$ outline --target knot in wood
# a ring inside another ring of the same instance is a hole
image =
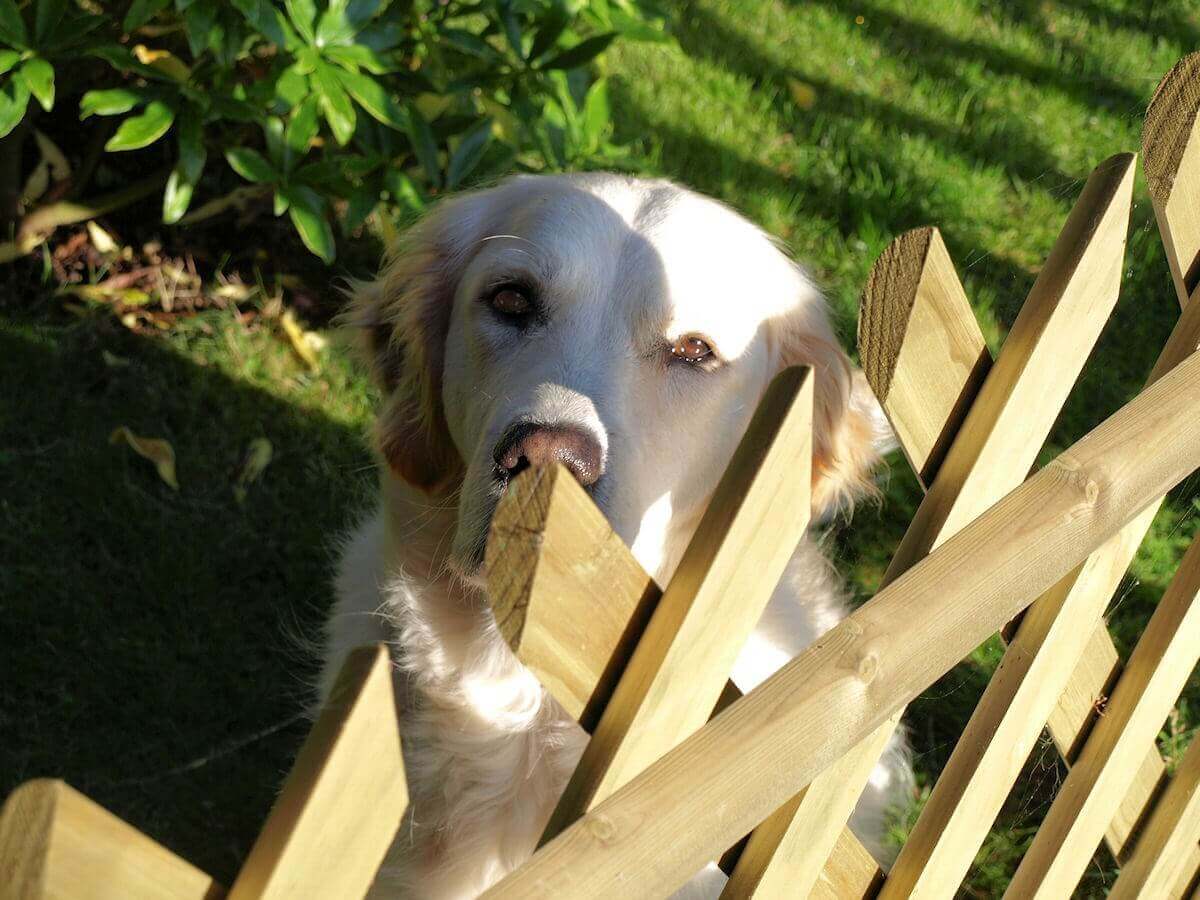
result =
[[[874,679],[878,673],[879,667],[879,663],[878,656],[873,649],[868,649],[860,656],[856,670],[858,678],[864,685],[869,685]]]
[[[607,844],[615,837],[617,829],[609,817],[603,814],[592,813],[586,817],[586,828],[600,843]]]

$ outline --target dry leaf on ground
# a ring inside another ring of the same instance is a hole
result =
[[[174,490],[179,491],[179,485],[176,477],[175,454],[172,445],[164,439],[140,437],[125,426],[119,426],[110,434],[109,443],[115,445],[123,441],[136,453],[154,464],[161,479]]]
[[[242,462],[233,490],[234,495],[238,503],[242,503],[246,500],[248,486],[260,476],[270,463],[273,457],[273,445],[266,437],[259,437],[250,442]]]
[[[320,336],[312,332],[305,331],[296,319],[291,309],[284,311],[280,319],[280,323],[294,350],[304,363],[313,371],[319,370],[319,364],[317,352],[324,343]]]

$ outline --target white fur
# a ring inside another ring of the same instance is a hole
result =
[[[529,856],[587,738],[498,636],[479,574],[480,550],[499,490],[493,479],[492,449],[507,426],[523,417],[586,429],[604,450],[604,474],[592,495],[644,567],[666,584],[766,384],[783,365],[808,362],[817,372],[815,515],[830,514],[867,483],[881,431],[878,408],[833,341],[822,300],[806,277],[761,232],[723,206],[665,182],[590,175],[518,179],[446,204],[417,231],[375,284],[361,286],[355,321],[402,344],[404,372],[392,381],[380,439],[395,469],[409,471],[411,447],[451,448],[453,481],[427,496],[383,466],[380,508],[357,528],[343,549],[321,683],[322,698],[349,648],[368,641],[387,641],[393,648],[411,799],[409,811],[370,896],[474,897]],[[845,616],[847,610],[839,582],[813,539],[802,541],[732,674],[741,689],[750,690]],[[903,800],[912,783],[902,741],[895,741],[869,783],[850,824],[882,861],[885,808]],[[515,274],[536,282],[545,313],[544,325],[518,333],[479,302],[488,285]],[[683,334],[703,334],[724,361],[710,373],[674,365],[663,349]],[[711,865],[685,889],[698,897],[718,894],[724,877]],[[403,451],[387,451],[389,428],[404,434]]]

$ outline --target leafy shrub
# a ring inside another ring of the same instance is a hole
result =
[[[590,83],[585,68],[619,36],[643,40],[663,39],[660,19],[640,0],[332,0],[319,4],[313,0],[137,0],[112,7],[89,0],[0,0],[0,138],[13,133],[34,108],[74,111],[92,129],[120,117],[103,150],[114,155],[173,140],[169,175],[164,169],[163,222],[184,224],[254,200],[272,198],[276,216],[287,213],[307,248],[328,262],[336,251],[331,221],[351,233],[384,201],[419,210],[431,195],[509,168],[533,170],[622,163],[621,149],[611,145],[607,85],[603,79]],[[77,73],[87,58],[106,62],[104,83],[80,85]],[[222,160],[247,183],[229,192],[230,180],[219,171]]]

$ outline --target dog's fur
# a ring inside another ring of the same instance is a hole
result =
[[[501,640],[486,603],[480,570],[488,523],[506,483],[497,473],[495,446],[515,423],[571,426],[598,441],[604,474],[588,490],[641,564],[663,584],[668,581],[766,385],[785,365],[806,364],[815,368],[814,518],[828,517],[869,490],[883,426],[878,406],[838,345],[818,291],[763,233],[727,208],[667,182],[597,175],[513,178],[494,188],[443,202],[395,248],[377,281],[355,285],[351,321],[360,330],[385,401],[377,420],[383,502],[346,542],[337,580],[338,602],[329,622],[322,697],[350,647],[382,640],[393,646],[412,803],[372,896],[473,897],[528,857],[585,743],[585,735]],[[838,580],[812,538],[802,542],[732,675],[744,691],[752,688],[846,615]],[[902,743],[896,740],[876,772],[851,821],[856,833],[882,858],[883,815],[912,785]],[[523,328],[497,314],[486,301],[497,285],[516,283],[537,299],[538,313]],[[684,335],[699,335],[714,348],[714,357],[693,365],[671,356],[672,344]],[[712,867],[693,886],[708,891],[721,880]]]

